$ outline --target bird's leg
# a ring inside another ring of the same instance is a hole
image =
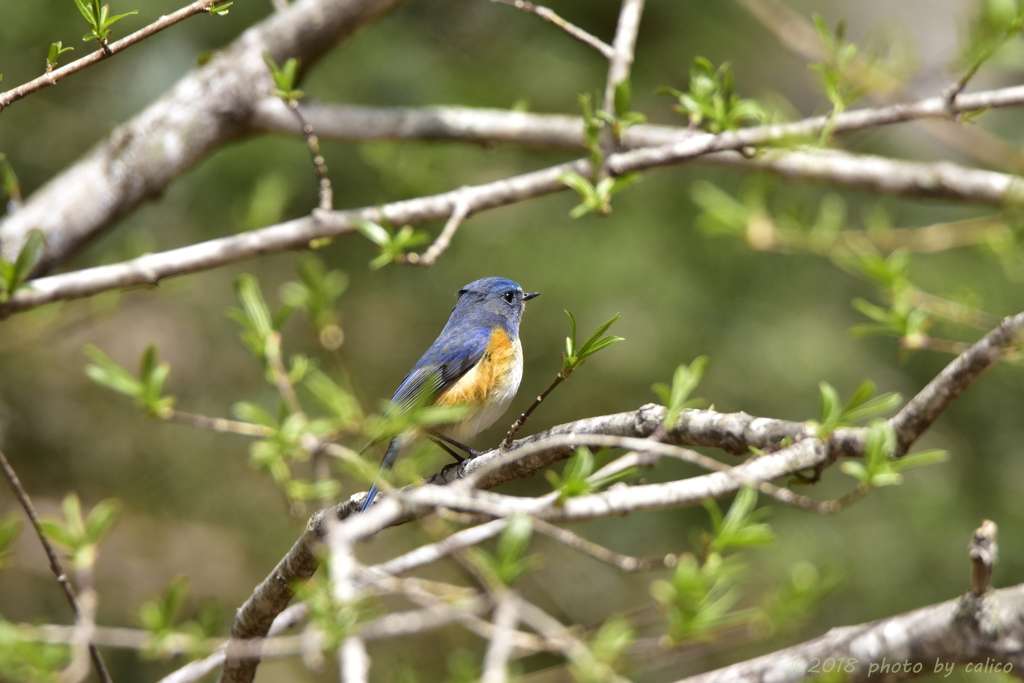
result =
[[[445,451],[454,458],[457,462],[462,463],[467,459],[460,455],[455,452],[447,445],[438,439],[436,438],[430,438],[434,443]]]
[[[478,457],[483,452],[477,451],[435,431],[431,430],[430,429],[429,434],[434,439],[436,444],[438,439],[464,452],[471,457]],[[457,455],[456,458],[461,460]],[[451,453],[450,449],[448,452]]]

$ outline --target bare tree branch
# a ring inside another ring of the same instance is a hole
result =
[[[510,589],[506,589],[499,595],[493,618],[494,622],[494,631],[484,658],[484,667],[481,683],[503,683],[508,679],[507,672],[507,664],[512,651],[512,636],[518,622],[520,600],[517,594]]]
[[[378,208],[368,208],[319,214],[234,236],[226,237],[125,262],[32,281],[31,288],[21,290],[8,302],[0,306],[0,316],[60,300],[85,297],[105,291],[159,282],[165,278],[206,269],[276,251],[304,248],[313,240],[353,233],[354,218],[379,219]],[[967,169],[949,164],[899,166],[906,163],[870,157],[853,170],[875,166],[874,172],[859,174],[864,187],[888,187],[895,192],[914,193],[924,196],[958,196],[991,203],[1008,204],[1024,202],[1024,191],[1017,176]],[[826,125],[827,118],[817,117],[793,124],[745,128],[716,135],[696,134],[677,142],[610,155],[605,165],[616,174],[685,161],[721,151],[742,149],[795,136],[813,135]],[[589,163],[583,159],[472,188],[469,214],[567,189],[557,178],[567,170],[589,175]],[[836,133],[906,120],[913,117],[946,115],[939,97],[911,104],[848,112],[835,118]],[[457,190],[436,195],[393,203],[381,207],[385,216],[395,224],[415,224],[448,218],[453,204],[466,190]],[[764,167],[780,171],[802,165],[805,171],[790,171],[806,177],[821,173],[822,165],[828,166],[833,177],[848,176],[845,157],[806,153],[787,164],[768,155]],[[959,107],[1009,106],[1024,100],[1024,86],[964,95],[957,99]],[[898,168],[894,182],[884,183],[880,178]],[[15,220],[24,210],[7,219]]]
[[[162,16],[158,20],[139,30],[80,59],[74,61],[13,89],[0,93],[0,112],[14,102],[46,87],[54,85],[65,77],[78,72],[122,51],[181,21],[197,14],[209,12],[209,7],[221,0],[197,0],[191,4],[169,15]]]
[[[604,95],[604,110],[608,112],[615,112],[614,104],[616,87],[623,81],[628,79],[634,59],[635,47],[645,0],[622,0],[621,7],[613,43],[614,54],[610,59]]]

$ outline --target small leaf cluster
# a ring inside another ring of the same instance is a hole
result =
[[[31,230],[28,235],[25,242],[14,261],[10,262],[0,256],[0,303],[8,301],[12,295],[20,289],[27,286],[26,282],[32,270],[38,262],[42,254],[44,243],[44,238],[42,232],[38,230]]]
[[[718,553],[711,553],[702,564],[694,555],[688,553],[680,556],[670,579],[654,581],[651,586],[651,594],[664,611],[668,627],[667,640],[670,645],[691,638],[709,638],[711,630],[747,620],[746,615],[731,611],[740,597],[740,592],[736,584],[746,571],[745,567],[733,558],[725,559]]]
[[[806,561],[798,561],[790,568],[785,584],[766,599],[763,604],[764,625],[768,628],[770,634],[796,632],[809,620],[818,604],[842,584],[843,578],[841,571],[831,566],[826,566],[820,569]]]
[[[269,52],[263,52],[263,58],[271,74],[275,87],[272,91],[273,95],[287,102],[301,99],[304,95],[303,91],[295,88],[300,61],[296,58],[288,58],[283,65],[278,65]]]
[[[845,39],[846,25],[845,20],[839,21],[834,33],[830,31],[820,15],[814,14],[813,19],[824,49],[825,55],[823,61],[811,63],[810,67],[821,75],[826,95],[832,104],[833,108],[830,124],[822,131],[821,142],[826,142],[830,136],[834,118],[864,94],[863,88],[859,86],[855,72],[855,61],[859,48]]]
[[[364,219],[356,219],[354,223],[359,232],[377,245],[381,252],[379,256],[370,262],[370,269],[378,269],[392,262],[400,261],[404,256],[407,250],[425,243],[429,241],[429,236],[423,231],[414,230],[412,226],[406,225],[396,232],[387,219],[382,221],[383,225]]]
[[[330,419],[312,421],[303,413],[285,413],[280,420],[255,403],[243,401],[233,405],[232,412],[238,419],[267,428],[271,432],[268,436],[252,444],[250,448],[250,462],[256,470],[268,473],[283,490],[290,500],[311,500],[336,495],[340,489],[337,481],[327,480],[315,482],[294,478],[291,467],[294,462],[308,461],[310,454],[304,443],[305,436],[317,438],[329,432],[333,423]]]
[[[85,346],[85,352],[94,363],[85,368],[86,375],[95,382],[112,390],[130,397],[151,416],[166,419],[171,413],[176,400],[173,396],[164,396],[163,393],[170,370],[170,363],[157,361],[158,351],[156,344],[150,344],[142,354],[138,379],[118,364],[97,347],[90,345]]]
[[[295,584],[296,597],[306,604],[309,610],[309,619],[312,626],[319,632],[321,649],[324,653],[335,652],[340,644],[354,631],[356,627],[370,616],[369,606],[364,602],[340,602],[335,598],[330,582],[319,574],[308,582]]]
[[[71,648],[65,645],[57,645],[39,642],[37,635],[32,634],[31,630],[11,623],[0,617],[0,679],[7,681],[23,681],[27,683],[56,683],[65,679],[60,675],[62,669],[67,666],[71,658]]]
[[[365,424],[362,410],[354,395],[317,368],[314,360],[299,354],[290,357],[290,367],[282,371],[280,328],[295,310],[304,310],[323,338],[341,339],[340,327],[334,334],[328,329],[339,320],[332,310],[348,281],[340,271],[326,271],[319,261],[310,258],[299,265],[300,283],[288,283],[282,289],[282,297],[287,303],[275,314],[271,313],[256,279],[249,275],[241,275],[234,284],[242,307],[229,309],[227,314],[240,324],[242,342],[262,364],[266,380],[280,391],[284,382],[308,394],[327,411],[324,417],[309,417],[304,411],[290,412],[283,401],[275,414],[252,402],[241,401],[232,408],[238,419],[264,428],[266,435],[250,447],[251,462],[259,471],[269,472],[291,501],[319,499],[335,495],[339,491],[337,482],[329,480],[315,482],[294,478],[290,465],[310,459],[310,451],[326,440],[362,434]],[[170,420],[174,415],[174,397],[162,395],[170,368],[166,362],[159,364],[155,345],[148,347],[142,357],[138,379],[96,348],[89,346],[85,351],[94,362],[86,368],[87,375],[101,385],[131,397],[153,417]]]
[[[900,458],[893,458],[896,451],[896,436],[892,427],[885,420],[877,419],[869,424],[865,438],[865,453],[863,461],[846,461],[840,466],[843,472],[857,479],[866,490],[883,486],[902,484],[902,472],[907,469],[945,461],[948,457],[947,452],[942,450],[931,450],[904,456]]]
[[[211,14],[219,16],[225,16],[229,14],[229,9],[233,4],[233,2],[225,2],[218,4],[214,4],[210,6],[209,11]]]
[[[566,349],[562,356],[562,375],[566,377],[574,370],[582,365],[586,358],[615,343],[624,340],[624,338],[612,335],[602,336],[619,318],[621,314],[616,314],[603,324],[579,346],[576,341],[577,329],[574,316],[566,309],[571,324],[571,334],[566,339]]]
[[[581,202],[569,212],[570,217],[576,219],[590,213],[603,216],[608,215],[612,211],[611,202],[611,196],[637,183],[642,177],[637,173],[629,173],[616,177],[607,177],[595,183],[572,170],[560,174],[557,180],[574,190],[580,195]]]
[[[10,564],[11,547],[20,534],[22,527],[22,523],[15,513],[11,513],[0,520],[0,570],[7,568]]]
[[[692,126],[702,128],[712,133],[735,130],[747,123],[762,123],[768,119],[767,111],[756,100],[740,98],[735,92],[733,75],[727,62],[716,69],[711,62],[702,57],[697,57],[690,69],[688,91],[684,92],[668,87],[659,88],[658,93],[672,96],[678,101],[674,108],[678,113],[686,115]]]
[[[696,220],[697,226],[705,233],[711,235],[743,235],[748,231],[751,220],[755,212],[766,213],[764,193],[760,191],[752,192],[744,192],[744,196],[739,200],[715,184],[704,180],[697,180],[691,184],[690,197],[700,210]],[[748,184],[744,187],[760,189],[760,183],[754,185]]]
[[[597,478],[592,477],[595,469],[594,456],[587,447],[579,447],[571,458],[567,461],[561,476],[550,470],[546,471],[546,476],[553,489],[559,493],[557,503],[561,504],[567,499],[596,492],[616,482],[633,476],[636,472],[637,468],[627,468],[608,476]]]
[[[682,364],[675,370],[671,387],[661,382],[652,386],[653,391],[659,396],[666,408],[666,413],[662,423],[666,429],[674,428],[679,417],[683,410],[703,404],[703,399],[689,400],[689,396],[698,385],[707,369],[709,359],[705,356],[699,356],[689,365]]]
[[[533,533],[532,520],[526,515],[518,514],[509,518],[508,524],[497,540],[495,553],[491,553],[481,548],[472,548],[470,552],[473,559],[495,587],[509,587],[524,575],[540,568],[544,562],[541,554],[526,555]]]
[[[881,287],[892,304],[886,309],[859,298],[853,301],[853,307],[874,322],[851,327],[850,332],[856,336],[887,335],[899,337],[903,348],[910,350],[922,348],[928,343],[927,331],[931,328],[933,321],[927,310],[914,304],[918,290],[911,282],[909,274],[910,254],[904,250],[896,250],[887,257],[869,249],[860,249],[841,253],[836,260],[840,266],[861,274]]]
[[[615,112],[611,113],[599,109],[595,113],[590,93],[579,95],[578,99],[583,113],[584,129],[584,142],[588,152],[591,168],[591,178],[586,178],[573,170],[559,174],[558,181],[577,191],[582,201],[569,212],[573,220],[589,213],[605,216],[611,212],[611,196],[639,181],[641,177],[638,173],[628,173],[615,178],[609,177],[599,180],[605,157],[602,136],[606,123],[611,125],[614,137],[617,141],[622,133],[631,126],[647,120],[642,114],[629,111],[632,97],[630,82],[627,78],[616,85],[614,102]]]
[[[625,78],[616,85],[614,93],[614,112],[607,112],[599,109],[596,113],[597,118],[612,126],[612,132],[616,140],[620,139],[623,132],[634,125],[646,122],[646,116],[640,112],[631,111],[632,97],[631,81]]]
[[[164,658],[181,653],[196,657],[208,654],[210,648],[208,641],[217,635],[221,626],[223,615],[221,608],[215,602],[207,602],[198,610],[194,618],[186,621],[179,621],[180,614],[190,591],[190,582],[186,576],[180,575],[171,580],[160,597],[146,602],[138,609],[138,619],[141,626],[152,634],[152,640],[147,649],[149,656]]]
[[[821,399],[821,422],[811,420],[809,424],[815,429],[819,438],[826,438],[840,427],[849,426],[866,419],[889,412],[899,406],[903,402],[900,394],[893,392],[875,396],[877,387],[871,380],[864,380],[845,403],[841,402],[838,392],[831,385],[824,381],[819,384]]]
[[[616,683],[622,680],[617,673],[622,668],[622,660],[634,642],[636,634],[631,623],[626,617],[619,615],[612,615],[604,623],[598,632],[590,639],[585,653],[573,653],[568,668],[576,683]]]
[[[48,74],[50,72],[56,67],[59,56],[66,52],[71,51],[75,48],[71,47],[63,47],[61,40],[51,44],[48,50],[46,62],[46,70]]]
[[[120,507],[119,501],[112,499],[100,501],[83,520],[79,497],[73,492],[66,495],[62,503],[63,520],[55,519],[45,519],[41,521],[43,532],[49,540],[60,547],[69,554],[76,569],[91,570],[95,564],[98,546],[111,530],[119,517]]]
[[[109,16],[109,5],[100,5],[100,0],[75,0],[77,7],[90,26],[90,32],[84,35],[83,41],[97,40],[102,46],[106,46],[108,37],[111,32],[110,26],[125,17],[138,14],[137,10],[118,15]]]
[[[705,539],[706,548],[711,552],[722,553],[730,549],[766,545],[775,542],[775,536],[769,525],[759,521],[768,513],[768,507],[755,511],[757,500],[757,491],[750,487],[743,487],[736,496],[727,513],[723,514],[717,502],[713,499],[708,499],[702,504],[708,512],[712,522],[712,530],[710,536]]]
[[[240,337],[244,345],[263,363],[268,375],[268,379],[273,379],[269,359],[272,355],[280,353],[280,331],[292,311],[289,307],[282,308],[275,316],[271,314],[256,278],[249,274],[242,274],[235,280],[234,287],[242,308],[228,308],[227,315],[242,327]]]
[[[975,11],[970,18],[966,32],[961,42],[960,55],[961,66],[967,71],[966,79],[972,75],[1001,48],[1009,42],[1019,36],[1024,28],[1024,3],[1019,0],[981,0],[975,4]]]
[[[670,579],[654,581],[651,586],[652,595],[661,605],[668,623],[667,644],[674,644],[686,639],[711,637],[714,629],[751,621],[759,614],[755,609],[733,611],[740,596],[739,582],[748,569],[737,557],[726,557],[722,554],[729,549],[771,544],[776,539],[770,527],[759,520],[763,514],[754,511],[758,493],[753,489],[745,486],[736,496],[728,512],[723,515],[717,503],[709,500],[704,504],[712,519],[712,531],[702,535],[702,561],[690,553],[680,556]]]
[[[310,257],[300,260],[297,270],[300,278],[299,282],[288,282],[280,289],[280,297],[284,304],[293,310],[300,310],[306,313],[323,347],[329,350],[334,350],[340,347],[344,340],[344,335],[340,327],[337,306],[338,300],[348,287],[348,277],[340,270],[327,270],[320,259]]]

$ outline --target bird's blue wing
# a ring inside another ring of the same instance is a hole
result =
[[[405,378],[393,396],[389,410],[393,414],[402,414],[416,405],[430,405],[440,395],[457,382],[479,362],[485,353],[491,338],[491,330],[483,329],[473,334],[462,334],[455,338],[450,335],[444,335],[438,338]]]
[[[400,415],[418,405],[429,405],[479,363],[486,351],[491,339],[491,329],[480,329],[473,333],[449,334],[447,328],[404,379],[394,395],[385,414],[392,417]],[[402,435],[392,439],[381,465],[381,471],[389,470],[402,448]],[[360,511],[365,511],[373,502],[379,490],[375,481],[363,503]]]

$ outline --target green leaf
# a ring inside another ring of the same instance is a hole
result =
[[[838,393],[831,385],[826,382],[820,382],[819,387],[821,398],[821,418],[824,425],[836,424],[841,414],[841,405]]]
[[[109,28],[116,22],[123,18],[128,16],[137,15],[139,11],[135,10],[137,11],[132,11],[105,19],[103,23],[102,28],[107,33],[104,35],[109,34]]]
[[[215,4],[210,6],[210,13],[220,16],[224,16],[229,13],[229,9],[233,4],[233,2],[225,2],[227,3]]]
[[[898,393],[887,393],[867,401],[858,407],[849,410],[844,409],[842,418],[844,422],[852,424],[871,417],[889,412],[897,408],[903,401],[902,396]]]
[[[91,510],[85,522],[85,541],[91,544],[98,544],[104,539],[118,519],[120,511],[120,502],[112,499],[101,501]]]
[[[709,363],[709,359],[705,356],[699,356],[689,366],[683,365],[678,366],[674,374],[671,388],[663,384],[656,384],[652,388],[661,398],[667,409],[663,422],[663,426],[670,429],[674,427],[681,413],[685,408],[690,395],[700,382]]]
[[[11,548],[18,537],[22,529],[22,523],[19,517],[15,513],[11,513],[0,520],[0,571],[10,566],[10,560]]]
[[[44,535],[51,541],[66,550],[73,550],[77,544],[77,539],[74,538],[63,524],[57,521],[49,520],[41,520],[40,525],[43,530]]]
[[[938,449],[933,449],[903,456],[903,457],[893,460],[890,465],[891,469],[896,472],[900,472],[917,467],[945,462],[949,459],[949,455],[947,451]]]
[[[85,527],[81,512],[81,508],[80,501],[76,493],[70,491],[64,498],[62,502],[62,511],[67,529],[71,536],[79,540],[84,539],[85,535]]]
[[[57,41],[49,46],[47,57],[47,64],[51,69],[55,66],[60,55],[74,49],[73,47],[63,47],[61,41]]]
[[[573,171],[570,171],[561,173],[556,180],[566,185],[577,192],[585,202],[592,199],[597,196],[596,190],[590,180]]]
[[[239,419],[249,423],[261,425],[271,429],[277,430],[281,427],[278,422],[271,414],[261,407],[254,403],[242,401],[235,404],[232,408],[232,413]]]
[[[15,261],[12,277],[13,281],[8,284],[8,291],[12,293],[17,290],[26,279],[41,257],[45,241],[42,231],[33,228],[29,233]]]
[[[94,26],[98,25],[99,20],[98,15],[94,16],[93,13],[93,7],[96,3],[90,3],[89,0],[75,0],[76,5],[83,16],[89,24]]]
[[[88,377],[99,384],[119,393],[138,399],[142,399],[144,392],[144,385],[127,371],[110,358],[98,348],[92,345],[87,345],[84,350],[96,365],[90,365],[85,368],[85,372]]]
[[[249,274],[242,274],[236,279],[235,284],[236,293],[242,305],[246,317],[250,323],[251,328],[263,341],[273,331],[272,318],[256,278]]]
[[[380,247],[386,247],[392,242],[392,235],[383,227],[371,221],[363,219],[354,219],[353,223],[358,231]]]
[[[616,85],[614,95],[614,105],[616,118],[620,119],[626,116],[630,111],[632,95],[630,79],[627,78],[621,81]]]

